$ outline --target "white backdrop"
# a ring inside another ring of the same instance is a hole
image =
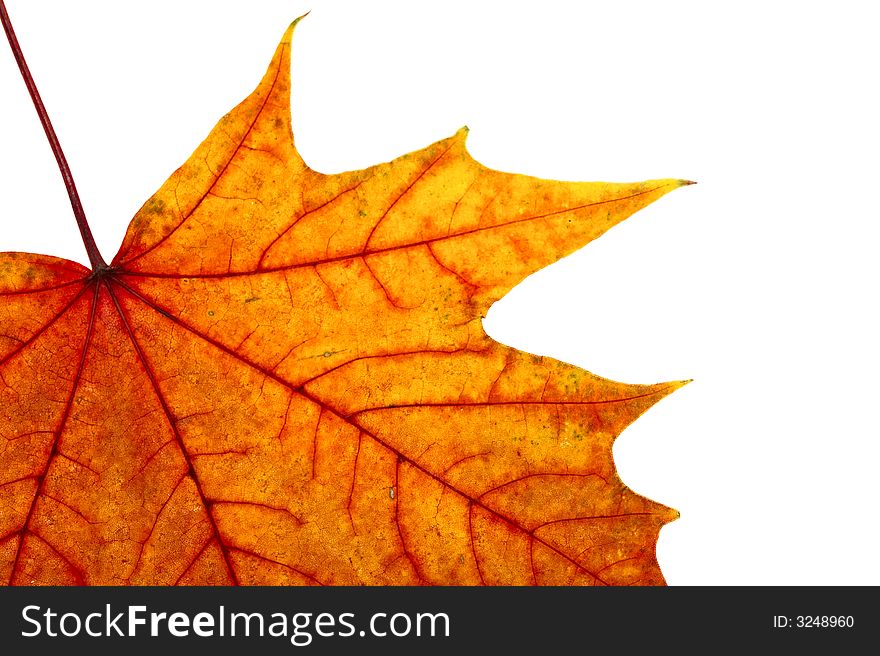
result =
[[[877,341],[878,154],[877,43],[870,3],[768,2],[709,3],[705,2],[351,2],[284,0],[233,2],[7,0],[9,11],[70,163],[99,245],[109,262],[134,211],[192,151],[219,118],[254,88],[289,20],[312,9],[297,31],[293,47],[294,125],[299,150],[314,168],[326,172],[360,168],[427,145],[468,124],[471,155],[492,168],[560,179],[629,181],[665,177],[687,177],[700,183],[672,193],[575,254],[534,275],[492,308],[484,325],[502,343],[576,364],[604,376],[638,384],[693,377],[694,383],[662,401],[623,433],[614,450],[623,481],[640,493],[680,510],[682,518],[662,530],[657,555],[670,584],[880,584],[878,513]],[[87,262],[59,175],[6,44],[0,52],[0,249],[39,252]]]

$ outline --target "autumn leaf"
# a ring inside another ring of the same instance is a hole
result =
[[[93,269],[45,255],[0,254],[0,580],[12,584],[407,584],[572,585],[664,583],[654,552],[658,531],[678,513],[628,490],[615,472],[611,445],[618,434],[650,406],[683,384],[632,385],[606,380],[571,365],[508,348],[489,339],[480,323],[491,304],[531,273],[578,249],[636,211],[687,182],[665,179],[631,184],[557,182],[490,170],[471,159],[465,147],[467,129],[415,153],[360,171],[329,176],[310,169],[294,147],[290,114],[290,52],[293,23],[257,89],[219,123],[192,156],[135,215],[116,257],[108,267],[86,237]]]

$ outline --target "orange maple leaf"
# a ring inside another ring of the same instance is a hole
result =
[[[658,530],[678,513],[629,491],[615,472],[611,448],[617,435],[651,405],[683,384],[631,385],[603,379],[576,367],[502,346],[485,335],[480,322],[490,305],[526,276],[573,251],[685,181],[659,180],[630,184],[558,182],[493,171],[472,160],[465,148],[466,130],[386,164],[332,176],[309,169],[295,149],[290,125],[290,26],[257,90],[221,120],[201,146],[134,217],[120,250],[108,267],[84,231],[93,268],[42,255],[0,254],[0,581],[12,584],[663,584],[654,553]]]

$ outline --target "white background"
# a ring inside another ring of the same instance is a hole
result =
[[[492,309],[484,325],[495,339],[528,351],[562,359],[613,379],[643,383],[689,378],[696,381],[660,403],[624,432],[614,449],[621,476],[636,491],[680,510],[682,518],[663,529],[657,550],[669,584],[880,584],[878,541],[877,315],[878,174],[877,21],[865,2],[758,2],[540,2],[171,2],[129,3],[88,1],[8,0],[8,9],[70,162],[99,245],[109,262],[134,211],[189,154],[217,120],[256,86],[289,20],[312,9],[297,30],[293,47],[294,129],[304,160],[325,173],[360,168],[420,148],[468,124],[471,154],[492,168],[560,179],[630,181],[679,176],[700,181],[662,199],[572,256],[532,276]],[[11,56],[0,51],[0,249],[46,253],[86,261],[59,175]]]

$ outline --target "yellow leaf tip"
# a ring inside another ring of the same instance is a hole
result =
[[[310,14],[311,10],[310,10],[293,20],[290,26],[292,28],[297,25],[300,21]]]
[[[304,18],[309,15],[310,11],[309,11],[304,14],[298,17],[291,22],[285,32],[282,42],[287,43],[291,41],[292,34],[295,28],[300,21]]]
[[[451,138],[452,141],[457,142],[464,145],[467,139],[469,133],[469,129],[466,125],[457,130]]]
[[[662,384],[663,386],[660,391],[666,394],[670,394],[685,386],[693,381],[693,379],[686,379],[688,380],[670,381]]]

